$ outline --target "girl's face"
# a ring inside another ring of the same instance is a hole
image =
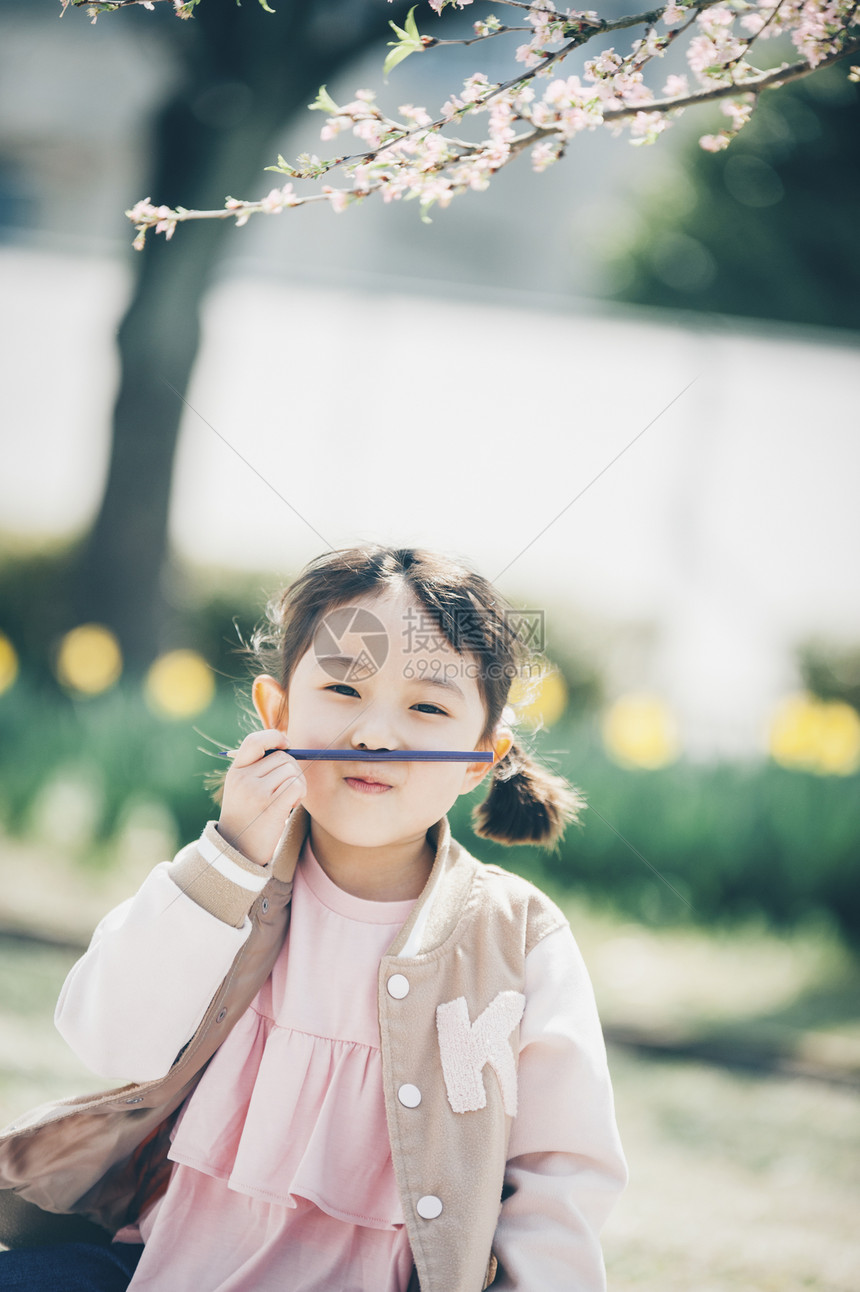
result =
[[[286,712],[282,712],[283,692],[273,678],[260,678],[255,682],[254,699],[264,725],[285,729],[290,747],[371,750],[475,750],[486,717],[477,679],[479,657],[458,654],[435,627],[427,611],[404,590],[381,595],[357,598],[353,604],[372,612],[385,632],[371,637],[367,622],[344,632],[336,610],[324,619],[311,647],[298,663],[289,684]],[[491,764],[323,761],[302,763],[308,790],[303,802],[312,819],[334,838],[356,847],[375,847],[418,839],[449,810],[459,795],[471,791],[491,769]],[[513,739],[510,730],[500,725],[495,734],[496,759],[504,757]],[[491,750],[495,744],[486,740],[480,748]]]

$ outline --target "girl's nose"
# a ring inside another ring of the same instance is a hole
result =
[[[368,710],[358,718],[349,734],[349,742],[353,748],[372,750],[394,750],[403,746],[403,741],[397,731],[395,722],[381,711]]]

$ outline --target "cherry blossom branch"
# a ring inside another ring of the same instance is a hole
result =
[[[499,170],[530,147],[533,170],[541,171],[560,159],[576,134],[604,126],[616,134],[626,127],[634,144],[650,144],[687,108],[719,100],[730,125],[700,139],[700,146],[712,152],[727,146],[751,117],[759,95],[860,52],[860,33],[854,24],[858,0],[696,0],[691,4],[671,0],[664,6],[606,21],[593,12],[557,11],[550,0],[496,0],[528,13],[528,27],[505,27],[492,15],[473,24],[474,38],[438,39],[419,32],[413,5],[402,28],[391,22],[395,37],[384,65],[386,74],[412,54],[448,44],[471,44],[514,31],[530,33],[532,38],[515,51],[522,70],[500,84],[491,84],[483,73],[472,74],[433,119],[423,106],[401,105],[398,119],[382,113],[371,90],[357,90],[355,100],[339,107],[323,86],[312,108],[326,113],[323,141],[350,129],[365,145],[364,151],[323,160],[303,153],[294,166],[281,157],[269,169],[289,180],[257,201],[228,198],[222,210],[197,211],[153,205],[148,197],[126,213],[136,227],[135,248],[142,248],[149,228],[170,238],[178,224],[189,220],[235,218],[239,226],[255,214],[272,214],[310,202],[328,201],[335,213],[378,192],[384,201],[418,199],[423,221],[434,204],[446,207],[456,194],[485,189]],[[559,78],[557,68],[574,52],[591,41],[638,26],[646,30],[624,53],[609,47],[585,62],[583,74]],[[699,86],[691,89],[687,76],[670,75],[659,97],[645,84],[644,73],[672,44],[687,36],[686,61]],[[802,58],[763,70],[747,61],[754,41],[787,35]],[[488,137],[474,143],[448,134],[454,123],[484,113],[488,118]],[[318,181],[339,166],[351,188],[324,184],[317,193],[299,194],[293,181]],[[430,0],[430,8],[440,14],[447,0]],[[550,81],[541,96],[536,88],[541,77]],[[149,0],[105,0],[118,5]],[[742,37],[735,30],[736,21],[750,34]],[[473,0],[448,0],[462,8]],[[860,69],[851,68],[851,79],[860,79]]]
[[[202,0],[60,0],[61,18],[70,4],[74,8],[85,7],[94,24],[102,14],[108,13],[134,5],[138,5],[152,12],[156,3],[171,3],[176,17],[187,19],[193,16],[193,10]],[[271,12],[265,0],[259,0],[261,6]]]
[[[628,29],[634,26],[646,24],[653,25],[664,13],[664,5],[655,9],[613,20],[599,20],[595,14],[594,34],[601,34]],[[469,38],[445,39],[428,36],[423,37],[423,48],[428,49],[454,45],[469,46],[484,40],[514,32],[527,32],[531,28],[500,25]],[[703,0],[691,10],[690,22],[694,21],[698,12],[724,2],[724,0]],[[543,9],[523,3],[515,6],[536,13],[544,13],[557,16],[555,11]],[[514,0],[498,0],[498,3],[513,5]],[[670,39],[687,29],[683,27],[678,32],[670,33]],[[141,3],[143,0],[125,0],[125,3]],[[475,28],[487,25],[477,22]],[[78,4],[86,0],[77,0]]]
[[[489,102],[515,87],[519,87],[547,70],[555,63],[565,58],[583,42],[575,37],[559,50],[551,54],[529,71],[487,91],[487,93],[472,101],[473,106],[467,111],[473,111],[486,106]],[[331,165],[346,164],[375,157],[401,143],[403,138],[420,134],[427,130],[436,130],[446,125],[454,118],[461,115],[460,108],[453,113],[405,131],[397,138],[384,143],[373,154],[357,154],[343,158]]]
[[[61,18],[69,6],[76,8],[85,7],[94,24],[99,16],[124,8],[138,5],[150,11],[154,10],[155,3],[168,3],[172,5],[176,17],[183,19],[192,18],[194,9],[201,3],[201,0],[59,0],[61,7]],[[274,13],[268,4],[268,0],[258,0],[259,5],[267,12]],[[241,0],[235,0],[238,5]]]
[[[756,78],[741,82],[735,82],[681,98],[649,101],[646,106],[647,112],[665,113],[708,102],[718,101],[737,94],[750,94],[757,95],[765,89],[774,88],[809,75],[818,70],[805,63],[797,63],[793,65],[784,65]],[[511,140],[511,160],[527,146],[542,139],[558,134],[558,127],[539,127]],[[628,118],[643,111],[642,105],[632,105],[615,110],[609,109],[602,114],[604,122]],[[820,63],[819,67],[827,66],[860,51],[860,39],[857,42]],[[474,150],[481,145],[468,145]]]
[[[823,59],[813,68],[806,61],[791,65],[785,64],[760,75],[719,87],[682,97],[651,101],[647,105],[647,112],[668,112],[719,100],[735,94],[757,94],[767,88],[778,88],[785,84],[810,75],[821,68],[831,65],[854,54],[860,54],[860,38],[837,53]],[[641,107],[632,106],[616,110],[610,109],[603,113],[604,121],[619,120],[641,111]]]
[[[505,35],[514,32],[526,32],[531,29],[524,27],[500,26],[494,29],[483,32],[470,38],[446,39],[428,37],[423,41],[425,49],[456,45],[469,46],[501,35]]]
[[[68,7],[78,8],[87,6],[94,9],[98,9],[108,12],[135,5],[140,5],[148,9],[153,9],[155,3],[167,2],[175,5],[174,0],[60,0],[61,8],[61,17]]]
[[[742,53],[739,57],[746,55],[751,48],[754,42],[762,36],[778,17],[779,12],[786,0],[779,0],[761,26],[758,31],[752,33],[750,37],[744,42],[744,47]]]
[[[653,26],[672,5],[668,5],[606,22],[601,27],[603,33],[625,30],[631,27],[641,25]],[[724,3],[724,0],[699,0],[699,2],[688,7],[691,13],[690,23],[694,20],[700,12]]]
[[[457,45],[469,46],[476,43],[514,32],[527,32],[532,30],[528,27],[505,26],[492,17],[484,22],[479,21],[474,23],[475,36],[468,38],[438,38],[426,35],[421,38],[424,49],[437,48],[444,46]]]

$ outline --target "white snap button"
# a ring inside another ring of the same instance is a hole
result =
[[[407,1083],[400,1086],[398,1090],[398,1098],[402,1105],[409,1108],[416,1108],[421,1102],[421,1092],[415,1085]]]
[[[407,978],[401,974],[394,974],[387,980],[387,989],[390,995],[396,999],[403,999],[408,993],[410,988]]]
[[[416,1205],[416,1209],[420,1217],[428,1220],[436,1218],[440,1215],[443,1209],[441,1200],[437,1197],[432,1195],[428,1195],[419,1199]]]

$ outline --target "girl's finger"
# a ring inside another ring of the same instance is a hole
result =
[[[244,739],[238,749],[232,764],[234,766],[249,766],[263,759],[268,749],[286,749],[287,743],[286,733],[276,729],[266,729],[259,731],[253,732]]]
[[[277,754],[266,761],[271,762],[272,766],[270,770],[266,769],[260,772],[258,783],[272,795],[276,795],[283,789],[294,784],[300,784],[302,794],[306,792],[307,786],[302,769],[298,763],[287,755]]]

